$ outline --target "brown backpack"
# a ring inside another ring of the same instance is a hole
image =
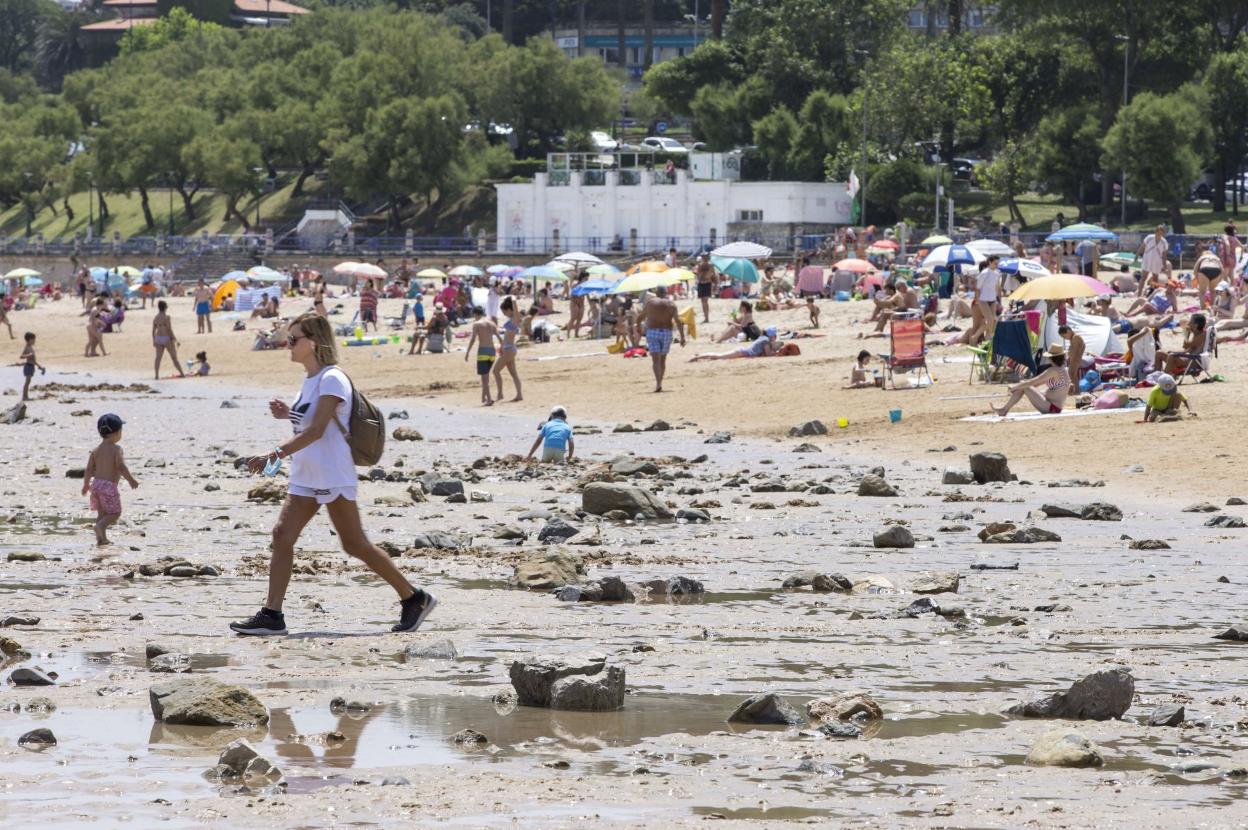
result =
[[[385,419],[378,407],[356,388],[352,380],[352,398],[347,428],[334,415],[334,420],[350,448],[354,465],[371,467],[379,462],[384,452],[385,438]]]

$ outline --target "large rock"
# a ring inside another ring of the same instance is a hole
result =
[[[789,434],[792,437],[822,435],[826,435],[828,431],[827,427],[820,420],[812,420],[796,425],[790,429]]]
[[[48,686],[55,685],[55,679],[50,676],[38,668],[19,668],[10,673],[9,680],[14,686]]]
[[[847,593],[852,591],[853,584],[846,576],[839,574],[816,574],[810,581],[811,588],[817,592],[836,592]]]
[[[623,667],[607,666],[605,656],[591,655],[579,658],[563,658],[535,655],[511,663],[509,674],[519,705],[598,711],[619,709],[623,704],[625,675]]]
[[[465,546],[461,540],[450,534],[440,531],[427,531],[416,534],[410,546],[414,549],[457,550],[461,549]]]
[[[910,591],[917,594],[957,593],[960,581],[960,575],[954,571],[924,571],[917,575],[913,582],[908,586]]]
[[[237,777],[262,782],[266,781],[271,782],[279,781],[282,777],[281,770],[268,759],[260,755],[254,747],[247,740],[237,740],[227,745],[220,754],[217,767],[212,772],[227,778]]]
[[[1011,707],[1005,711],[1010,714],[1026,717],[1100,721],[1119,718],[1130,708],[1134,693],[1134,681],[1130,672],[1124,669],[1110,669],[1094,673],[1074,682],[1067,691]]]
[[[603,515],[613,510],[620,510],[631,516],[641,515],[649,519],[673,519],[673,513],[664,503],[647,490],[633,485],[605,482],[591,482],[582,491],[582,507],[588,514]]]
[[[240,727],[268,723],[269,713],[262,703],[246,689],[221,683],[208,678],[189,678],[170,681],[153,685],[149,692],[151,707],[156,720],[171,724]]]
[[[553,517],[540,530],[538,534],[538,541],[547,544],[568,539],[577,535],[580,529],[557,517]]]
[[[514,586],[537,590],[546,590],[579,583],[585,575],[585,566],[580,557],[560,552],[548,552],[527,559],[516,565],[510,581]]]
[[[428,643],[420,643],[407,646],[403,653],[406,660],[456,660],[459,655],[456,647],[450,639],[441,639]]]
[[[424,441],[423,435],[416,429],[404,426],[396,428],[392,434],[392,438],[397,441]]]
[[[652,460],[628,457],[622,457],[612,461],[610,469],[613,474],[628,477],[645,475],[650,476],[658,475],[660,471],[658,466]]]
[[[849,720],[878,720],[883,718],[883,712],[878,703],[864,691],[848,691],[813,700],[807,704],[807,715],[814,721]]]
[[[858,496],[875,497],[894,497],[898,495],[898,491],[881,476],[873,474],[866,474],[860,480],[857,492]]]
[[[987,536],[984,541],[991,544],[1027,544],[1051,542],[1061,542],[1062,540],[1059,534],[1045,529],[1033,526],[1021,527]]]
[[[1186,718],[1185,707],[1177,704],[1162,704],[1155,707],[1150,714],[1147,722],[1149,726],[1168,726],[1173,727],[1181,725]]]
[[[942,476],[942,484],[949,485],[962,485],[974,483],[974,477],[969,473],[963,470],[956,468],[950,467],[946,468]]]
[[[729,722],[764,724],[801,725],[806,721],[800,714],[784,697],[775,693],[763,693],[748,698],[741,702],[728,718]]]
[[[50,729],[44,728],[37,728],[21,735],[18,740],[18,746],[29,747],[40,750],[57,744],[57,740],[54,734]]]
[[[464,489],[463,482],[457,479],[447,478],[434,473],[427,473],[419,478],[425,493],[432,496],[441,496],[464,495]]]
[[[873,534],[873,544],[875,548],[914,548],[915,538],[909,529],[901,525],[892,525]]]
[[[1081,519],[1091,521],[1122,521],[1123,515],[1120,509],[1116,506],[1108,503],[1100,502],[1094,502],[1083,507],[1080,514]]]
[[[638,589],[626,582],[618,576],[608,576],[599,580],[598,584],[602,592],[602,600],[620,602],[635,602]]]
[[[982,484],[992,482],[1009,482],[1014,478],[1009,468],[1006,456],[999,453],[983,452],[970,455],[969,459],[971,474],[977,483]]]
[[[287,489],[285,484],[281,481],[272,479],[260,483],[250,489],[247,495],[248,500],[262,503],[267,502],[279,502],[285,499]]]
[[[1035,743],[1026,758],[1026,763],[1034,765],[1082,768],[1103,766],[1103,758],[1098,746],[1077,730],[1066,729],[1056,729],[1043,734]]]

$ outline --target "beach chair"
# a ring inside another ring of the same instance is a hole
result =
[[[1178,374],[1176,381],[1180,385],[1187,379],[1193,378],[1200,382],[1210,381],[1214,379],[1211,371],[1213,360],[1217,355],[1217,340],[1216,323],[1209,323],[1206,330],[1205,346],[1200,354],[1184,353],[1176,353],[1172,356],[1187,358],[1187,365],[1182,372]]]
[[[406,325],[406,321],[411,310],[410,304],[405,302],[401,310],[401,314],[398,318],[388,317],[386,321],[389,328],[397,330],[403,329]]]
[[[926,329],[922,319],[896,319],[890,320],[890,353],[879,355],[885,366],[886,372],[886,380],[892,389],[896,389],[894,374],[897,371],[906,372],[918,370],[927,375],[929,383],[933,382],[926,360]]]

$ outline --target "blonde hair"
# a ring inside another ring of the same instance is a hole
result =
[[[318,363],[324,366],[337,364],[338,359],[332,326],[327,319],[314,312],[308,312],[295,319],[291,325],[298,325],[305,336],[312,340],[314,345],[314,354]]]

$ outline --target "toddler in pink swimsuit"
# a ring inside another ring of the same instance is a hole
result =
[[[83,495],[90,493],[90,506],[98,513],[94,529],[98,546],[110,544],[105,531],[120,518],[122,508],[118,482],[121,478],[125,478],[133,489],[139,486],[125,464],[123,453],[119,445],[124,423],[119,416],[110,413],[101,416],[96,424],[102,441],[91,453],[84,472]]]

